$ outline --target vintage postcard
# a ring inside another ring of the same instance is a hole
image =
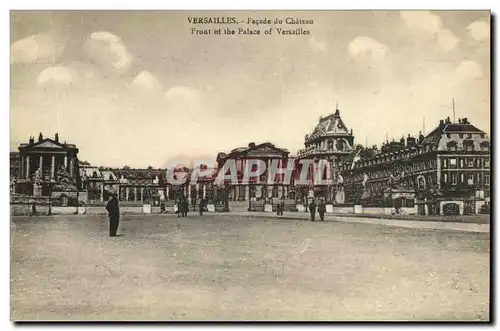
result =
[[[20,321],[490,321],[490,211],[491,174],[490,108],[491,16],[490,11],[130,11],[51,11],[10,11],[10,254],[11,320]]]

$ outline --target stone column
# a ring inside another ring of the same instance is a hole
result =
[[[269,185],[267,188],[267,196],[268,198],[272,198],[273,190],[274,185]]]
[[[203,198],[206,198],[206,184],[203,184],[203,190],[202,188],[203,192]]]
[[[185,198],[187,195],[187,188],[185,185],[183,188],[183,194]]]
[[[55,155],[52,156],[51,173],[51,179],[54,179],[55,175]]]
[[[251,186],[247,185],[245,187],[245,201],[247,201],[251,198],[249,197],[250,191],[250,187]]]
[[[166,195],[166,200],[169,200],[169,195],[170,197],[169,192],[169,186],[166,186],[165,189],[166,192],[165,197]]]
[[[437,185],[438,189],[441,189],[441,159],[438,155],[437,157],[436,164],[436,177]]]
[[[69,168],[70,177],[73,177],[73,173],[74,161],[73,156],[70,160],[70,170]]]
[[[101,183],[101,188],[100,201],[103,202],[104,200],[103,194],[104,192],[104,182]]]
[[[39,160],[39,167],[40,171],[42,174],[43,177],[43,157],[44,156],[40,155]]]
[[[144,187],[141,187],[140,189],[141,195],[141,199],[140,199],[143,203],[144,200],[143,199]]]
[[[234,200],[237,201],[239,200],[239,194],[240,186],[236,186],[234,187],[235,191]]]
[[[29,179],[30,173],[30,157],[28,156],[26,156],[26,171],[25,178],[28,179]]]
[[[187,188],[188,192],[188,201],[191,202],[191,185],[188,184]]]
[[[137,201],[137,187],[134,187],[134,201]]]
[[[124,200],[129,201],[129,187],[126,187],[126,199]]]
[[[66,161],[68,161],[67,156],[66,154],[64,157],[64,169],[67,170],[67,168],[68,162]]]

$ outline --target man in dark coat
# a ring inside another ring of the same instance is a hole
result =
[[[106,208],[110,222],[109,229],[110,233],[110,237],[116,237],[119,224],[119,215],[120,217],[119,208],[119,204],[115,194],[113,194],[111,198],[108,202]]]
[[[187,214],[189,210],[189,203],[187,199],[184,199],[183,203],[182,204],[183,208],[182,209],[182,215],[183,217],[187,217]]]
[[[199,212],[200,216],[203,216],[203,212],[205,208],[205,200],[203,197],[201,200],[200,198],[199,207]]]
[[[316,208],[316,204],[314,200],[312,200],[311,203],[310,202],[308,206],[309,210],[312,223],[313,222],[315,221]]]
[[[324,221],[324,216],[326,212],[326,206],[323,200],[321,200],[318,206],[318,211],[320,216],[320,220],[323,221]]]

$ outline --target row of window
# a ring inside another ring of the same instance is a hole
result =
[[[450,172],[451,173],[443,172],[443,183],[446,184],[456,185],[459,183],[466,183],[469,185],[490,185],[490,175],[481,173],[480,172],[476,173],[467,173],[469,174]]]
[[[486,169],[490,167],[490,161],[489,159],[481,158],[474,158],[471,157],[467,158],[443,158],[442,163],[443,168],[452,168],[450,169],[457,168],[486,168]]]

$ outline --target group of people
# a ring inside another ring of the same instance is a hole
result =
[[[311,221],[313,222],[315,221],[316,211],[319,213],[321,222],[322,221],[324,221],[324,216],[326,212],[326,206],[324,201],[322,200],[320,200],[318,204],[313,200],[312,200],[308,207],[309,209]]]

